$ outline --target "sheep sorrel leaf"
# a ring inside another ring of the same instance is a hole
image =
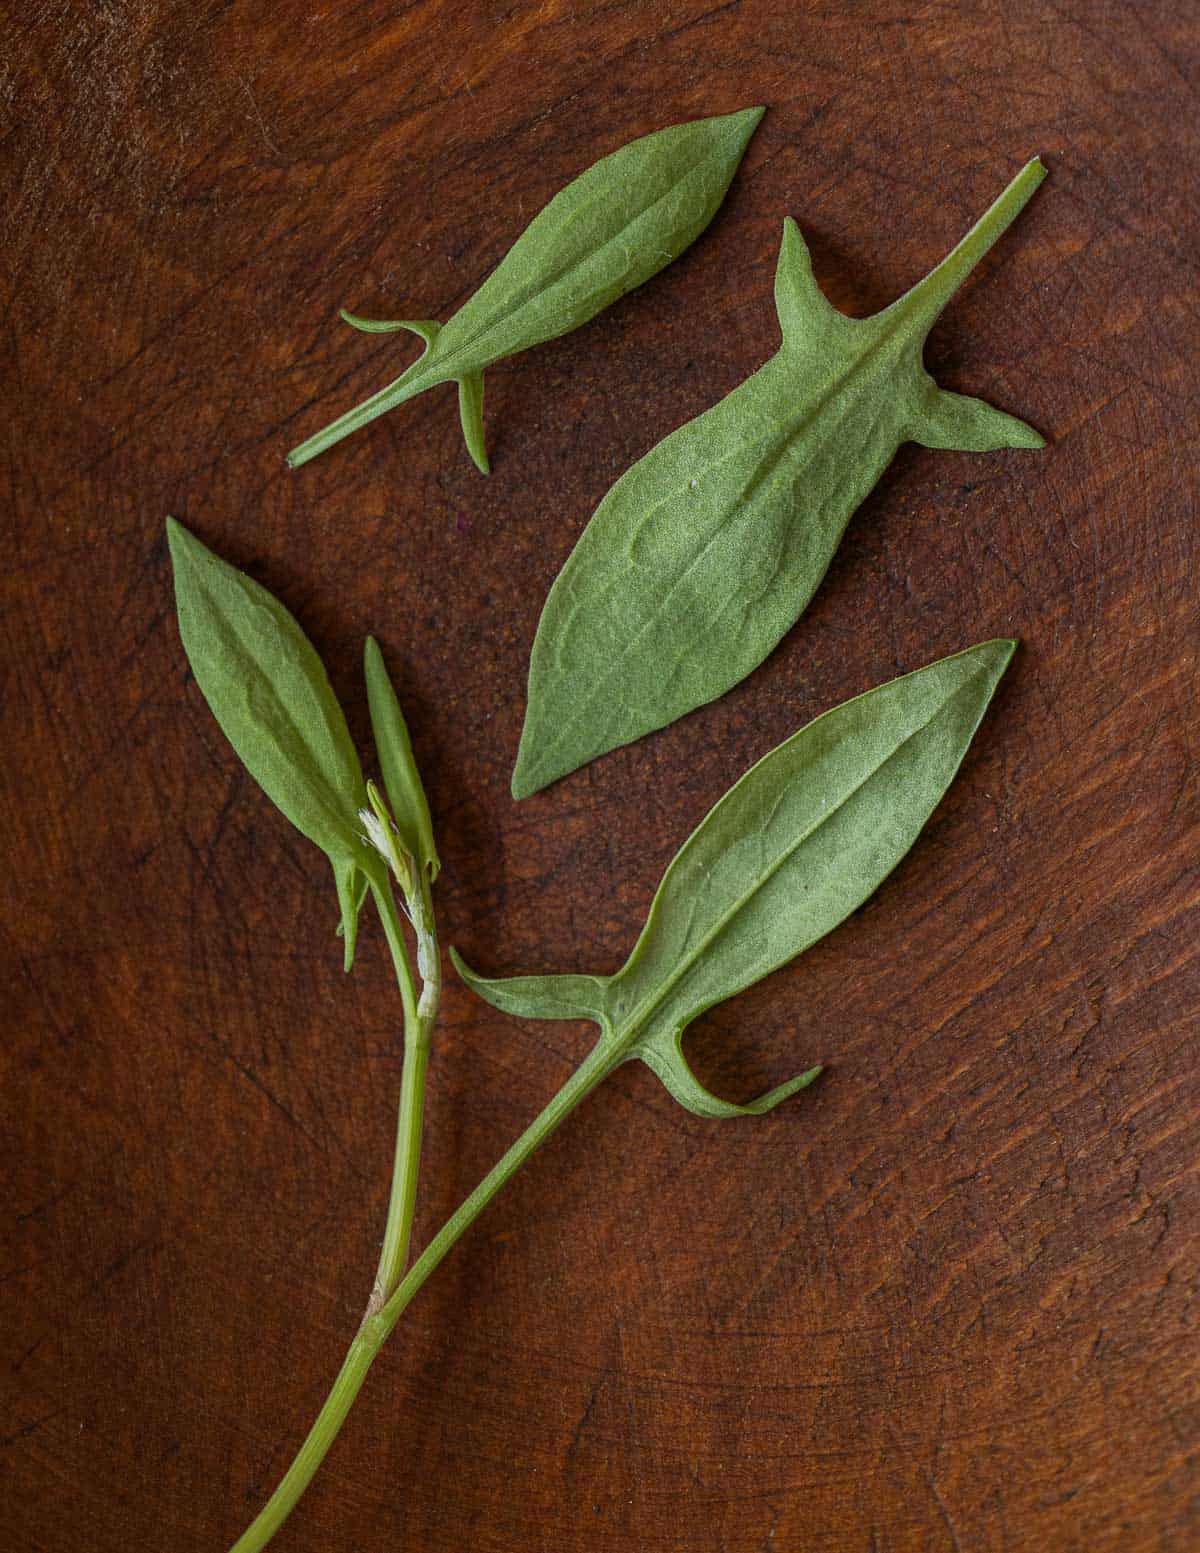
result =
[[[1024,423],[980,401],[939,389],[921,362],[926,334],[962,281],[1015,217],[1045,174],[1034,159],[945,260],[897,302],[873,317],[856,321],[836,311],[816,286],[807,249],[794,222],[786,221],[774,293],[783,337],[779,352],[718,404],[662,441],[622,476],[603,499],[549,593],[532,648],[527,712],[511,789],[518,798],[721,695],[758,666],[800,615],[817,589],[851,517],[904,441],[969,450],[1042,446],[1043,439]]]
[[[758,107],[674,126],[641,137],[605,157],[560,191],[528,226],[492,274],[445,326],[426,320],[374,322],[343,313],[348,323],[373,333],[406,328],[425,340],[424,353],[399,378],[298,446],[287,457],[297,467],[384,412],[435,385],[457,381],[460,413],[467,448],[481,471],[488,472],[482,418],[482,372],[495,362],[575,329],[678,257],[707,226],[720,204],[764,109]]]
[[[340,1369],[299,1451],[231,1553],[260,1553],[294,1508],[332,1444],[377,1354],[421,1287],[522,1165],[616,1066],[635,1056],[647,1064],[682,1105],[705,1118],[760,1114],[811,1082],[821,1069],[816,1065],[744,1106],[711,1094],[693,1074],[681,1046],[686,1027],[706,1009],[746,987],[819,939],[866,899],[911,846],[957,769],[1016,644],[989,641],[837,707],[808,725],[753,767],[712,810],[669,865],[629,959],[616,975],[550,975],[489,981],[456,962],[468,983],[495,1007],[530,1018],[594,1020],[602,1033],[593,1048],[417,1255],[410,1261],[429,1048],[440,1004],[440,966],[431,885],[437,862],[425,796],[404,721],[378,647],[370,640],[365,657],[371,718],[393,815],[375,785],[364,781],[340,711],[312,645],[279,601],[169,522],[181,632],[197,681],[243,762],[290,819],[328,853],[335,867],[350,950],[365,880],[379,913],[395,968],[404,1016],[404,1055],[391,1186],[377,1270],[365,1311]],[[415,938],[417,976],[413,974],[405,917]],[[404,891],[403,909],[392,894],[393,875]]]
[[[598,1058],[605,1070],[635,1056],[650,1066],[681,1105],[705,1117],[761,1114],[814,1079],[814,1067],[744,1107],[714,1097],[693,1075],[680,1044],[687,1025],[711,1006],[745,989],[823,937],[869,897],[907,852],[952,780],[1016,646],[1011,640],[993,640],[928,666],[842,704],[814,720],[753,766],[708,814],[671,862],[652,903],[647,922],[625,966],[612,976],[554,975],[488,980],[455,959],[461,975],[480,996],[506,1012],[537,1019],[592,1019],[601,1026]]]
[[[363,839],[357,811],[368,802],[361,767],[342,712],[317,653],[290,612],[261,585],[217,556],[175,519],[167,519],[181,637],[192,671],[217,721],[248,771],[294,826],[326,853],[333,867],[341,911],[347,969],[352,962],[363,877],[379,874],[377,860]]]

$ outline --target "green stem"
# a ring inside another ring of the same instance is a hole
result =
[[[394,897],[388,882],[372,888],[392,956],[402,996],[405,1025],[404,1055],[391,1188],[380,1259],[365,1319],[372,1317],[384,1304],[397,1285],[407,1263],[415,1205],[423,1124],[425,1082],[431,1033],[436,1020],[440,993],[440,967],[427,876],[422,869],[418,892],[408,899],[417,933],[418,966],[423,986],[418,1000]]]
[[[323,428],[287,454],[287,464],[293,468],[299,467],[317,456],[328,448],[392,408],[403,403],[445,379],[442,375],[424,375],[417,370],[424,361],[422,356],[398,378]]]
[[[616,1064],[608,1043],[602,1039],[536,1118],[440,1230],[400,1282],[381,1309],[365,1318],[330,1392],[301,1448],[265,1507],[231,1549],[231,1553],[258,1553],[277,1531],[300,1498],[337,1435],[369,1367],[408,1304],[451,1249],[510,1178]]]
[[[914,307],[929,327],[972,270],[997,241],[1025,206],[1046,175],[1046,169],[1037,157],[1026,165],[964,237],[936,267],[891,307],[910,311]]]
[[[267,1544],[289,1515],[336,1437],[379,1347],[379,1341],[365,1325],[352,1343],[336,1380],[312,1428],[270,1499],[256,1518],[232,1546],[231,1553],[255,1553]]]
[[[505,1184],[578,1105],[617,1065],[610,1044],[602,1038],[529,1127],[525,1130],[428,1244],[381,1310],[379,1317],[386,1337],[417,1292],[461,1236],[465,1233]]]

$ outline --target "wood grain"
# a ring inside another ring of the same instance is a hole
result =
[[[377,930],[343,979],[325,866],[242,776],[187,674],[173,618],[162,518],[171,511],[282,596],[311,632],[362,735],[361,638],[378,633],[399,679],[439,830],[443,935],[489,971],[617,967],[668,857],[729,782],[805,719],[842,698],[988,635],[1018,634],[1025,643],[959,781],[912,855],[868,907],[808,956],[703,1022],[692,1048],[705,1080],[737,1099],[818,1059],[829,1075],[781,1112],[744,1126],[691,1120],[644,1073],[623,1069],[522,1174],[413,1306],[279,1548],[327,1553],[618,1553],[949,1553],[1017,1549],[1181,1553],[1200,1545],[1198,902],[1196,491],[1197,32],[1187,5],[738,0],[343,3],[40,3],[9,7],[2,26],[5,558],[0,577],[4,1017],[0,1544],[16,1551],[224,1548],[274,1484],[330,1382],[366,1299],[381,1226],[399,1068],[398,1009]],[[764,667],[723,701],[515,806],[507,796],[529,646],[545,591],[599,497],[636,455],[742,378],[776,347],[771,278],[782,216],[799,219],[830,297],[852,312],[886,303],[940,256],[1028,156],[1041,152],[1051,179],[936,329],[929,362],[944,383],[1027,416],[1052,439],[1044,455],[903,452],[857,519],[811,611]],[[452,389],[416,401],[294,474],[285,449],[397,370],[413,347],[346,331],[335,309],[447,318],[550,195],[602,152],[663,123],[760,102],[770,107],[722,214],[688,256],[585,329],[489,375],[490,480],[461,451]],[[505,1021],[451,980],[433,1066],[419,1238],[426,1238],[582,1055],[588,1033]]]

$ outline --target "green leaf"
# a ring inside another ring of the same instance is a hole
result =
[[[636,1056],[650,1066],[680,1103],[700,1115],[718,1117],[762,1113],[811,1081],[820,1069],[811,1068],[747,1106],[736,1107],[710,1094],[693,1075],[682,1049],[683,1032],[697,1016],[769,974],[831,931],[870,896],[908,851],[952,780],[1016,646],[1011,640],[994,640],[938,662],[855,698],[820,716],[759,761],[711,810],[670,864],[655,896],[645,926],[623,969],[609,977],[551,976],[486,979],[454,957],[461,975],[482,998],[507,1012],[538,1019],[592,1018],[614,1064]]]
[[[519,1017],[540,1020],[593,1020],[603,1025],[607,1018],[607,987],[610,977],[565,974],[537,975],[489,979],[473,973],[452,946],[450,953],[455,966],[470,986],[496,1008]]]
[[[495,362],[580,327],[607,306],[657,273],[687,248],[709,223],[721,202],[764,110],[760,107],[674,126],[637,139],[602,159],[558,193],[532,221],[487,280],[442,329],[427,322],[377,323],[342,314],[356,327],[378,332],[394,328],[414,329],[426,339],[426,352],[392,383],[291,451],[287,461],[295,468],[391,408],[440,383],[456,381],[460,388],[460,413],[467,447],[481,471],[488,472],[482,425],[483,371]]]
[[[435,879],[440,869],[427,799],[414,757],[406,724],[375,637],[369,637],[365,645],[364,666],[372,728],[394,825],[404,848],[411,857]]]
[[[668,436],[622,476],[603,499],[549,593],[531,652],[527,713],[511,789],[518,798],[719,696],[755,669],[791,627],[818,588],[850,518],[905,440],[968,449],[1042,446],[1042,438],[1023,423],[979,401],[939,390],[921,362],[926,333],[959,284],[1015,217],[1045,174],[1038,161],[1031,162],[947,259],[899,301],[875,317],[854,321],[835,310],[816,286],[806,248],[794,221],[785,222],[775,295],[784,344],[777,355],[710,410]]]
[[[347,309],[342,309],[340,315],[345,322],[360,332],[371,333],[386,333],[404,330],[415,334],[424,341],[425,352],[431,348],[441,330],[441,325],[435,320],[373,320],[350,313]]]
[[[176,520],[167,518],[181,638],[195,678],[216,719],[249,773],[296,828],[326,853],[333,867],[341,914],[347,970],[352,962],[362,890],[359,874],[378,875],[380,866],[362,838],[358,810],[366,804],[365,783],[344,716],[315,650],[289,611],[262,586],[218,557]]]

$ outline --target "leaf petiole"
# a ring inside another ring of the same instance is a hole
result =
[[[300,467],[344,438],[393,408],[420,394],[445,379],[422,374],[417,370],[425,359],[424,352],[403,374],[294,448],[287,456],[287,464],[293,468]]]

